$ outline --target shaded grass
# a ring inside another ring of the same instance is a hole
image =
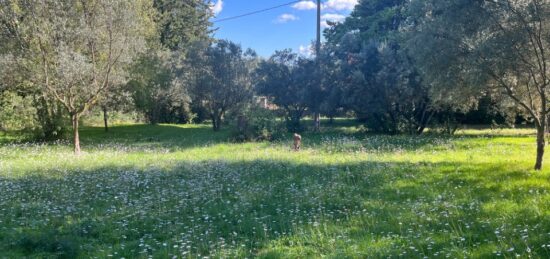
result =
[[[6,144],[0,148],[0,257],[126,257],[244,257],[287,258],[324,256],[334,258],[387,257],[419,258],[428,257],[550,257],[550,170],[535,172],[530,170],[535,150],[534,137],[526,135],[471,134],[452,137],[432,136],[367,136],[359,134],[354,124],[338,124],[317,134],[304,134],[305,149],[299,153],[290,151],[290,141],[237,144],[228,140],[232,132],[213,133],[207,125],[189,126],[136,126],[116,127],[104,134],[100,127],[83,130],[84,156],[72,157],[69,144]]]

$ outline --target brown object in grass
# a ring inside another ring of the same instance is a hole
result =
[[[302,138],[299,134],[295,133],[294,134],[294,150],[296,151],[300,150],[301,146],[301,142]]]

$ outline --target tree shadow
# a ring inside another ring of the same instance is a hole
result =
[[[219,132],[214,132],[209,124],[187,125],[171,125],[167,124],[153,125],[135,124],[137,125],[115,126],[111,127],[109,132],[105,132],[102,127],[84,127],[81,131],[81,142],[84,150],[103,150],[108,149],[132,151],[147,150],[174,151],[225,143],[236,143],[235,139],[236,135],[235,128],[228,124]],[[391,152],[412,151],[437,148],[444,149],[453,149],[456,145],[461,145],[460,141],[473,139],[480,140],[478,145],[483,145],[495,138],[504,138],[518,139],[532,136],[526,135],[502,134],[498,135],[482,134],[475,135],[469,134],[452,136],[436,134],[426,134],[418,136],[404,135],[394,135],[366,134],[358,130],[359,122],[349,119],[340,119],[331,124],[324,120],[322,132],[306,132],[302,134],[304,147],[332,153],[361,152]],[[28,140],[17,134],[8,134],[0,138],[0,145],[17,144]],[[40,143],[47,145],[60,145],[70,148],[70,140]],[[283,139],[279,139],[275,144],[282,143],[289,146],[292,139],[292,133],[287,133]]]
[[[535,175],[499,164],[373,162],[339,163],[320,165],[271,160],[239,161],[212,160],[200,162],[182,161],[165,170],[112,166],[62,172],[44,171],[20,178],[0,178],[0,204],[2,227],[0,231],[0,250],[8,257],[28,256],[103,257],[110,255],[129,258],[153,256],[158,257],[186,256],[241,257],[261,256],[266,257],[419,257],[468,256],[491,257],[497,251],[503,255],[528,255],[546,257],[550,251],[544,247],[550,228],[550,221],[544,220],[550,213],[546,202],[550,200],[548,174]]]
[[[149,125],[138,125],[132,125],[111,127],[107,133],[102,127],[88,127],[83,129],[81,135],[83,145],[92,147],[121,146],[136,148],[163,148],[182,149],[221,143],[229,142],[233,133],[233,129],[228,127],[218,132],[214,132],[210,125],[203,124],[193,125],[175,125],[171,124]]]

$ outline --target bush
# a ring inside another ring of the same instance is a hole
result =
[[[54,100],[48,100],[42,97],[37,97],[33,103],[37,110],[37,120],[39,127],[35,132],[35,137],[41,140],[57,140],[65,138],[69,132],[69,128],[71,124],[68,113],[64,107],[58,102]]]
[[[260,141],[264,140],[273,141],[282,138],[287,131],[284,123],[279,120],[274,111],[269,110],[262,108],[256,107],[248,110],[245,114],[238,117],[237,120],[238,135],[237,139],[241,141],[250,141],[248,140]]]
[[[31,133],[36,138],[42,140],[55,140],[64,138],[67,131],[67,126],[71,124],[68,120],[68,115],[64,107],[54,100],[49,100],[37,93],[31,93],[24,95],[9,91],[5,91],[0,94],[0,131],[18,132],[25,133]]]
[[[33,101],[30,96],[22,97],[12,92],[5,92],[0,95],[0,130],[5,131],[32,131],[38,129],[39,127],[37,120],[37,110],[33,106]]]

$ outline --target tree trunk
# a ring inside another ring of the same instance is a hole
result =
[[[417,134],[420,135],[422,135],[430,122],[432,118],[435,113],[434,111],[429,112],[428,116],[427,113],[427,108],[425,108],[423,112],[420,120],[420,124],[417,130]]]
[[[78,114],[72,114],[71,116],[73,129],[74,139],[74,151],[75,155],[80,155],[81,153],[80,143],[79,134],[79,118]]]
[[[319,132],[320,130],[320,114],[319,112],[315,112],[314,115],[314,130],[315,132]]]
[[[543,159],[545,146],[545,124],[540,124],[542,125],[537,125],[537,150],[536,163],[534,169],[537,170],[541,170],[542,168]]]
[[[215,131],[219,131],[221,128],[221,116],[216,114],[214,115],[212,115],[212,119],[213,129]]]
[[[217,131],[217,126],[216,117],[212,115],[211,117],[212,121],[212,127],[214,131]]]
[[[106,106],[104,106],[102,107],[103,113],[104,126],[105,132],[107,132],[109,131],[108,124],[108,111]]]
[[[243,134],[246,133],[248,127],[247,126],[247,120],[246,116],[242,115],[241,115],[239,116],[238,117],[238,127],[239,133]]]
[[[297,111],[294,111],[294,112],[291,119],[291,123],[292,131],[296,132],[300,131],[300,119],[301,117],[299,116]]]

